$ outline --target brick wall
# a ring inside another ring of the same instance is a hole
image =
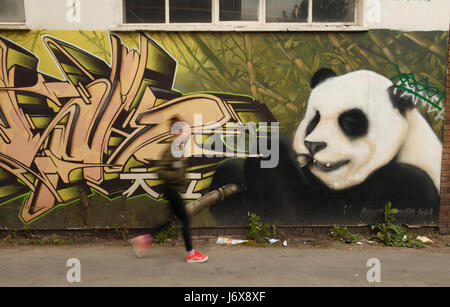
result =
[[[441,180],[441,203],[439,217],[439,226],[441,234],[450,234],[450,74],[448,69],[447,71],[446,91],[445,108],[444,135],[444,141],[442,161]],[[450,40],[449,38],[448,59],[448,67],[450,67]]]

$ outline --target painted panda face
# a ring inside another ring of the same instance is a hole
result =
[[[301,165],[310,168],[311,172],[331,188],[336,189],[344,189],[361,183],[374,171],[390,162],[399,151],[407,132],[407,122],[398,109],[394,107],[388,89],[392,86],[392,82],[386,78],[373,72],[367,71],[357,71],[341,76],[328,77],[313,88],[308,103],[306,113],[295,134],[294,145],[298,160]]]

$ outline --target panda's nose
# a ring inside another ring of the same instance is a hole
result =
[[[312,156],[313,156],[318,152],[326,148],[327,144],[324,142],[311,142],[304,140],[305,145]]]

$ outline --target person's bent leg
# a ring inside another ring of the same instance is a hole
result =
[[[167,198],[171,204],[174,215],[179,219],[182,224],[182,231],[185,244],[186,251],[188,252],[193,249],[191,236],[190,229],[190,219],[187,213],[186,208],[181,197],[177,191],[169,187],[166,187],[164,192]]]
[[[130,240],[129,241],[135,254],[138,258],[140,258],[145,255],[145,254],[150,246],[151,246],[153,242],[153,238],[149,233],[141,235],[135,237]]]
[[[166,188],[165,193],[167,198],[170,202],[175,216],[180,220],[182,224],[182,228],[186,251],[187,251],[186,262],[191,263],[200,263],[208,261],[208,256],[204,255],[197,251],[193,249],[191,236],[190,229],[190,218],[187,212],[186,208],[180,195],[177,191],[171,188]]]

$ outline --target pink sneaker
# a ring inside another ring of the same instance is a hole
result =
[[[187,256],[186,258],[186,262],[189,263],[202,263],[207,261],[208,260],[208,256],[206,255],[204,255],[197,251],[196,250],[192,256]]]
[[[130,240],[133,250],[135,254],[138,258],[141,258],[152,244],[153,239],[151,235],[150,234],[146,234],[144,235],[138,236]]]

